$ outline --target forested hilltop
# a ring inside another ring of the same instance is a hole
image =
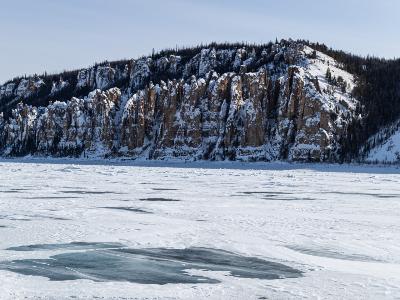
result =
[[[342,161],[359,160],[398,161],[396,138],[400,116],[400,60],[388,60],[371,57],[362,57],[331,49],[322,44],[303,41],[282,40],[261,45],[237,44],[212,44],[190,48],[166,50],[136,59],[100,63],[89,68],[61,73],[15,78],[0,87],[0,151],[3,156],[36,155],[102,157],[121,157],[156,159],[176,158],[222,160],[257,160]]]

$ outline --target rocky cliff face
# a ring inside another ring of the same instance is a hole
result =
[[[51,94],[55,99],[43,108],[21,103],[14,109],[10,118],[0,117],[0,147],[2,155],[24,155],[28,154],[62,156],[72,155],[89,157],[120,156],[136,158],[162,159],[171,158],[223,160],[260,160],[333,161],[338,158],[341,138],[345,135],[348,125],[355,117],[356,102],[349,94],[354,84],[352,76],[341,69],[333,59],[298,43],[290,42],[270,45],[264,49],[248,47],[220,49],[215,47],[203,49],[189,57],[172,54],[160,57],[149,57],[130,61],[117,65],[108,64],[78,71],[74,82],[62,78],[52,83]],[[0,96],[12,103],[28,93],[31,98],[44,82],[39,78],[22,81],[18,84],[11,82],[0,88]],[[73,98],[67,101],[57,101],[57,93],[72,86],[76,90],[84,87],[94,91],[85,97]],[[324,76],[328,68],[334,75],[344,78],[348,91],[329,84]]]

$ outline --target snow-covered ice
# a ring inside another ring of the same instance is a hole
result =
[[[400,169],[389,167],[285,164],[281,163],[165,163],[161,162],[111,163],[57,160],[30,160],[0,160],[0,299],[148,299],[400,299]],[[150,276],[163,276],[158,285],[145,280]]]

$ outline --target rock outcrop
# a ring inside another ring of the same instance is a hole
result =
[[[346,79],[350,87],[354,84],[352,76],[339,68],[334,60],[318,52],[314,58],[309,57],[313,50],[298,43],[276,44],[259,51],[247,48],[231,49],[205,48],[189,59],[174,55],[143,58],[116,66],[109,64],[77,72],[76,87],[95,89],[86,97],[73,97],[69,100],[49,102],[44,108],[21,103],[13,110],[10,118],[0,117],[0,147],[2,155],[38,155],[99,157],[114,156],[155,159],[175,158],[221,160],[253,160],[333,161],[337,159],[341,140],[354,116],[356,101],[347,93],[328,83],[324,78],[327,68]],[[42,83],[39,78],[35,81],[22,81],[15,87],[12,82],[0,88],[1,96],[5,97],[27,95],[32,96]],[[52,86],[52,95],[65,88],[74,84],[60,77]]]

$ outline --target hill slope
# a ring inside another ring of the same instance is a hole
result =
[[[100,157],[111,156],[158,159],[174,157],[192,159],[339,161],[350,152],[348,145],[354,138],[354,130],[362,124],[359,101],[352,94],[361,86],[358,82],[360,75],[355,76],[350,73],[352,64],[343,62],[343,55],[333,54],[337,60],[320,51],[314,50],[320,48],[305,42],[282,41],[279,43],[255,46],[221,44],[177,51],[168,51],[134,60],[105,63],[88,68],[56,75],[15,79],[0,87],[0,147],[2,155],[24,155],[29,154],[63,156],[67,155]]]

